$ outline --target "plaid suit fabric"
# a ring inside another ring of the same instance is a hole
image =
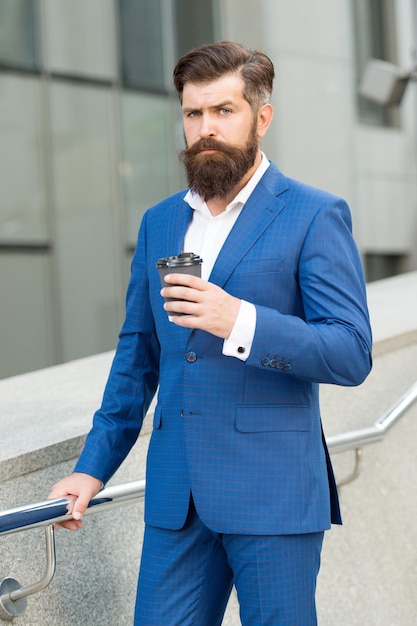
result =
[[[357,385],[366,377],[371,365],[371,338],[361,263],[351,233],[350,211],[343,200],[284,177],[272,163],[240,214],[213,267],[210,280],[236,296],[254,303],[258,317],[251,353],[246,363],[222,355],[222,341],[203,331],[192,331],[174,326],[166,319],[155,262],[158,258],[180,253],[191,213],[182,193],[167,199],[146,213],[142,222],[129,285],[126,316],[103,401],[76,468],[107,481],[128,452],[137,437],[145,413],[159,383],[158,399],[148,456],[145,519],[148,524],[169,529],[182,528],[187,515],[190,490],[203,521],[213,532],[273,535],[319,532],[341,521],[332,471],[322,439],[317,383]]]
[[[184,529],[175,531],[147,526],[145,532],[136,603],[135,626],[153,626],[157,624],[166,624],[170,626],[220,626],[233,583],[236,587],[240,606],[241,623],[245,626],[313,626],[317,625],[315,602],[316,579],[319,568],[323,533],[273,536],[219,534],[208,529],[201,521],[192,503]]]

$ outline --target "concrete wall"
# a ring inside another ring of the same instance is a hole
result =
[[[344,526],[327,533],[317,595],[320,626],[414,626],[417,613],[415,586],[417,579],[417,527],[415,523],[417,492],[417,466],[415,452],[417,437],[417,409],[416,405],[382,442],[363,449],[362,470],[357,481],[342,488],[341,498]],[[2,433],[0,451],[0,510],[45,499],[52,483],[71,471],[94,410],[100,401],[112,354],[108,353],[0,381],[0,425]],[[142,533],[142,503],[90,516],[81,532],[72,533],[61,530],[57,533],[57,572],[48,589],[28,599],[27,612],[15,621],[22,626],[122,626],[131,624]],[[370,284],[368,290],[375,340],[375,361],[372,373],[364,384],[354,389],[324,386],[322,390],[323,419],[327,436],[370,425],[417,380],[417,272]],[[41,528],[0,538],[0,578],[11,576],[26,585],[42,577],[44,569],[44,534]],[[150,426],[148,418],[137,445],[112,481],[119,483],[143,477]],[[333,457],[337,477],[342,479],[353,467],[353,454],[345,453]],[[239,625],[237,601],[233,594],[224,621],[225,626]]]

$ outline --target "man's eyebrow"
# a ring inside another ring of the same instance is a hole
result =
[[[230,100],[222,102],[218,103],[208,106],[207,108],[212,110],[224,108],[236,105],[233,101]],[[190,107],[185,107],[183,108],[183,112],[187,113],[196,111],[200,111],[207,107],[201,106],[194,106],[196,107],[188,106]]]
[[[198,107],[183,107],[183,112],[186,113],[197,111],[199,111],[202,109]]]
[[[227,101],[226,101],[213,106],[212,108],[218,108],[216,109],[222,108],[226,108],[232,106],[233,106],[236,104],[231,100]]]

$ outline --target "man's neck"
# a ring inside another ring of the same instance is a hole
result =
[[[230,192],[226,197],[214,197],[207,201],[206,202],[212,216],[216,216],[224,212],[230,203],[247,183],[260,165],[262,158],[261,152],[259,151],[256,157],[254,164],[250,169],[234,188]]]

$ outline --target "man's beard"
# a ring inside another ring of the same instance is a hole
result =
[[[247,142],[242,148],[220,142],[210,138],[202,138],[191,146],[181,151],[179,156],[186,169],[188,184],[191,190],[199,195],[206,201],[215,197],[224,198],[234,189],[253,165],[259,148],[256,125],[254,122]],[[216,149],[216,153],[200,154],[201,150]]]

